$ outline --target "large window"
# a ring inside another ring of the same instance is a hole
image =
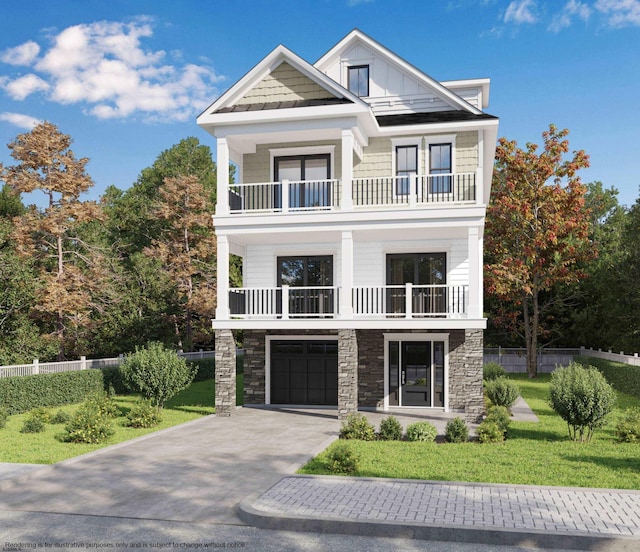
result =
[[[451,143],[443,143],[441,144],[430,144],[429,149],[429,160],[430,165],[429,170],[430,175],[444,175],[442,176],[430,176],[431,186],[431,193],[451,193],[452,183],[452,147]]]
[[[299,208],[307,208],[328,207],[332,206],[332,189],[330,180],[330,154],[322,154],[318,155],[308,155],[277,157],[274,159],[275,181],[289,180],[289,207],[294,209]],[[281,208],[280,196],[281,190],[277,189],[276,207]]]
[[[285,285],[289,286],[289,315],[315,315],[319,316],[333,314],[335,293],[333,287],[333,258],[329,256],[292,256],[288,257],[278,257],[277,261],[278,277],[277,287]]]
[[[411,303],[413,315],[437,316],[446,313],[447,294],[446,289],[446,253],[412,253],[408,254],[387,254],[387,285],[389,286],[387,294],[387,312],[399,315],[406,314],[407,304],[406,290],[403,286],[408,283],[413,284]]]
[[[415,145],[407,146],[396,146],[396,182],[395,191],[396,195],[409,195],[411,191],[411,176],[417,175],[418,157],[418,147]]]
[[[361,65],[359,66],[353,66],[348,68],[348,90],[359,97],[364,97],[369,96],[369,65]]]

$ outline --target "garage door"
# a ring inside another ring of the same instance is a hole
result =
[[[333,340],[296,341],[292,340],[277,341],[273,340],[271,344],[271,404],[329,405],[337,406],[337,388],[338,348],[337,341]]]

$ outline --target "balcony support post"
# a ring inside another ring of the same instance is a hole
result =
[[[230,210],[229,205],[229,148],[226,138],[217,138],[217,187],[216,210],[216,215],[228,215]]]
[[[283,283],[282,288],[282,320],[289,320],[289,306],[290,302],[289,295],[289,286]]]
[[[281,190],[282,196],[281,198],[282,212],[285,213],[289,211],[289,179],[283,179],[281,185]]]
[[[482,267],[483,263],[482,254],[482,235],[479,227],[469,227],[468,232],[469,275],[469,292],[468,317],[474,319],[482,318],[482,296],[483,284]]]
[[[405,291],[406,295],[405,300],[405,316],[407,319],[411,319],[413,314],[412,310],[413,290],[413,283],[405,283]]]
[[[229,265],[230,251],[228,237],[223,235],[217,235],[217,296],[216,319],[225,320],[230,320],[229,297]]]
[[[353,268],[354,264],[353,260],[354,250],[352,231],[343,231],[341,241],[341,287],[339,299],[339,317],[350,319],[353,317],[353,285],[354,281]]]
[[[348,211],[353,210],[353,162],[354,136],[352,130],[343,130],[341,143],[342,147],[342,167],[341,165],[342,188],[341,209]]]
[[[410,178],[409,197],[409,207],[413,209],[417,207],[417,190],[418,178],[416,174],[411,174],[409,178]]]

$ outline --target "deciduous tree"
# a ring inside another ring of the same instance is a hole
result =
[[[15,220],[14,237],[18,254],[33,259],[39,272],[40,285],[37,292],[36,307],[44,319],[53,325],[52,333],[58,346],[58,359],[65,357],[65,343],[70,333],[90,321],[90,312],[92,308],[92,291],[101,285],[102,276],[99,251],[83,240],[78,230],[85,224],[102,218],[102,211],[95,202],[80,200],[80,195],[94,184],[85,169],[88,158],[77,159],[70,147],[72,138],[60,132],[54,124],[46,122],[35,126],[32,131],[19,135],[10,145],[11,155],[19,164],[7,168],[5,178],[8,185],[17,193],[39,191],[45,194],[47,205],[41,212],[34,207]]]
[[[497,147],[492,196],[487,212],[485,239],[486,260],[485,269],[486,291],[497,301],[499,313],[503,316],[503,323],[511,323],[525,341],[527,350],[527,369],[530,378],[537,375],[536,357],[539,337],[546,310],[554,302],[541,303],[541,297],[564,285],[578,281],[584,274],[582,264],[595,256],[595,250],[589,238],[590,215],[585,203],[586,187],[576,173],[582,168],[588,167],[588,157],[584,151],[576,151],[566,158],[569,151],[568,130],[559,130],[551,124],[548,131],[543,132],[543,150],[539,154],[537,144],[528,143],[523,151],[516,142],[501,138]]]

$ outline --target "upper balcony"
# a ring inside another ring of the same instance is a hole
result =
[[[451,205],[472,205],[477,203],[477,171],[463,173],[448,173],[433,175],[416,175],[392,177],[358,178],[352,179],[349,194],[341,180],[335,179],[254,183],[230,184],[228,194],[229,214],[260,214],[317,211],[348,210],[352,209],[363,210],[379,208],[403,208]]]

